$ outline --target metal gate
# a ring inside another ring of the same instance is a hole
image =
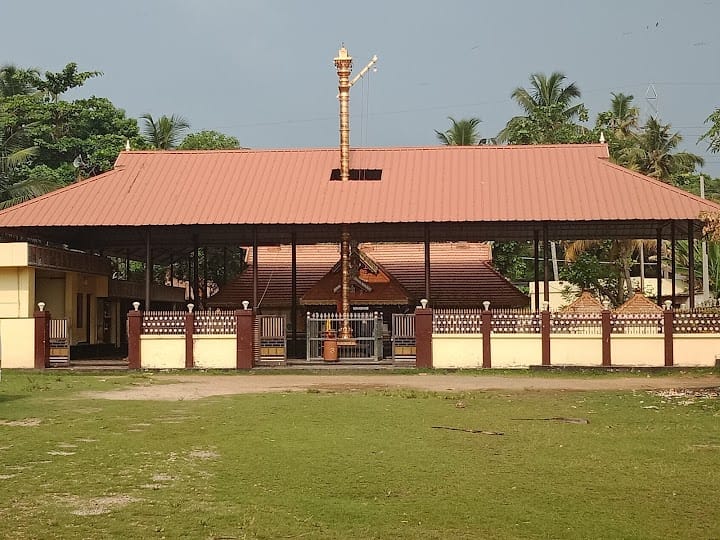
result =
[[[354,345],[346,345],[339,341],[337,360],[341,362],[370,362],[382,360],[382,317],[376,312],[357,312],[349,314],[349,322],[352,332]],[[308,361],[318,361],[324,359],[324,345],[328,335],[337,336],[342,326],[342,314],[330,313],[308,313],[306,331]]]
[[[406,362],[415,362],[416,358],[415,314],[392,314],[392,321],[391,337],[392,347],[392,356],[393,362],[399,361]]]
[[[256,338],[255,343],[259,344],[255,351],[256,361],[284,361],[287,357],[287,347],[286,318],[282,315],[258,315],[256,318]]]
[[[50,366],[65,366],[69,365],[70,357],[69,350],[68,319],[50,319],[50,326],[49,340],[50,350]]]

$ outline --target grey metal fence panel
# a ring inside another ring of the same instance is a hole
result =
[[[340,342],[338,346],[338,361],[379,361],[382,357],[382,321],[378,313],[360,312],[361,313],[350,313],[349,322],[353,337],[353,345],[345,345]],[[341,314],[331,313],[308,313],[306,325],[307,360],[313,361],[324,360],[324,343],[328,332],[337,336],[341,328],[343,320]]]

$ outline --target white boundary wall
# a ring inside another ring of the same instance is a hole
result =
[[[237,338],[235,334],[222,334],[220,335],[197,335],[193,336],[194,365],[198,368],[215,369],[235,369],[237,364],[236,357]]]
[[[655,335],[639,334],[635,335],[611,334],[611,366],[626,367],[664,367],[664,338],[662,334]],[[481,334],[443,334],[432,334],[433,367],[440,369],[446,368],[467,369],[482,367],[483,338]],[[493,368],[525,368],[542,364],[541,334],[491,334],[491,363]],[[602,335],[577,335],[553,334],[550,338],[550,350],[551,366],[593,367],[602,365]],[[673,338],[674,354],[674,365],[688,367],[713,367],[720,356],[720,334],[675,334]]]
[[[140,351],[141,367],[144,369],[184,369],[185,365],[185,335],[159,335],[145,334],[140,336]]]

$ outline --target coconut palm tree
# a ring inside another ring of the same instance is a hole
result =
[[[453,117],[448,117],[452,125],[449,129],[444,132],[435,131],[437,137],[443,145],[456,146],[468,146],[480,144],[481,140],[478,131],[478,127],[481,121],[478,117],[473,117],[456,121]]]
[[[619,139],[626,139],[637,132],[639,116],[639,108],[632,105],[633,95],[626,95],[622,93],[612,93],[611,107],[607,121],[608,128],[611,129],[614,136]]]
[[[0,97],[8,97],[16,95],[25,95],[33,93],[37,90],[37,84],[40,79],[39,71],[35,69],[21,69],[12,64],[7,64],[0,67]]]
[[[655,117],[650,117],[642,129],[641,133],[636,136],[633,144],[621,150],[617,160],[624,166],[667,183],[671,183],[674,176],[691,172],[699,165],[703,165],[704,161],[700,156],[687,152],[673,152],[682,140],[679,133],[671,133],[671,124],[661,124]]]
[[[530,88],[517,87],[510,95],[524,111],[526,115],[513,117],[498,135],[497,139],[501,142],[522,143],[531,144],[564,142],[580,135],[585,129],[574,124],[576,120],[586,120],[587,112],[583,103],[576,103],[582,94],[574,82],[564,86],[566,76],[559,72],[553,72],[550,76],[540,73],[535,73],[530,76]]]
[[[5,208],[46,193],[61,187],[60,181],[50,178],[45,178],[37,176],[18,181],[13,176],[13,171],[18,167],[30,161],[37,153],[37,147],[19,147],[13,144],[14,136],[6,137],[0,132],[0,208]]]
[[[190,124],[182,117],[174,114],[169,117],[164,115],[155,121],[150,113],[146,113],[140,117],[145,123],[143,130],[143,134],[148,143],[158,150],[167,150],[176,148],[181,140],[183,133],[190,128]]]
[[[553,72],[549,77],[542,73],[535,73],[530,76],[530,90],[518,86],[510,95],[524,110],[529,115],[540,107],[559,106],[562,111],[562,116],[569,121],[577,119],[583,107],[582,103],[572,103],[581,97],[581,93],[578,87],[573,83],[563,87],[566,76],[560,72]]]

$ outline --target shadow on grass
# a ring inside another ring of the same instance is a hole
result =
[[[27,395],[6,395],[0,394],[0,404],[6,402],[14,401],[28,397]]]

